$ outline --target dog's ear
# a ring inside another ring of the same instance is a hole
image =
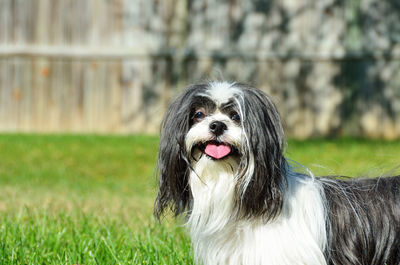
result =
[[[157,218],[160,218],[164,211],[169,207],[175,215],[179,215],[187,209],[191,202],[191,197],[190,188],[188,183],[189,167],[189,160],[185,148],[185,138],[190,126],[192,102],[195,94],[205,90],[205,85],[195,85],[189,87],[177,98],[170,104],[164,117],[161,126],[161,135],[158,158],[158,167],[159,181],[158,194],[155,203],[154,213]]]
[[[243,86],[243,96],[239,101],[243,114],[242,126],[245,133],[245,147],[239,173],[239,178],[237,190],[237,199],[238,213],[243,217],[262,217],[267,221],[272,219],[280,213],[283,203],[283,194],[287,185],[285,176],[287,167],[287,163],[283,154],[286,142],[279,114],[274,104],[266,94],[259,90]]]

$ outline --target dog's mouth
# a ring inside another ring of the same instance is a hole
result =
[[[238,152],[236,148],[230,144],[213,140],[212,141],[208,141],[203,143],[199,143],[197,146],[200,150],[201,151],[209,157],[217,160],[222,159],[228,157],[228,156]]]

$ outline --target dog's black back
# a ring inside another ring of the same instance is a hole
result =
[[[336,180],[332,181],[328,178],[322,180],[328,207],[329,226],[327,230],[329,234],[330,245],[328,254],[329,264],[336,265],[348,265],[352,264],[356,265],[396,265],[400,264],[400,176],[393,177],[370,179],[363,179],[346,181]]]

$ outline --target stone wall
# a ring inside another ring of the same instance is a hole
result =
[[[346,135],[392,138],[400,137],[400,4],[395,1],[356,0],[352,1],[327,0],[321,1],[303,1],[286,0],[282,1],[192,1],[187,10],[187,37],[174,45],[190,52],[183,61],[176,60],[178,80],[182,83],[189,83],[208,78],[220,78],[247,82],[268,92],[274,96],[283,118],[288,134],[297,137],[341,136]]]

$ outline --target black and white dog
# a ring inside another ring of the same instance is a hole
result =
[[[158,218],[169,208],[177,215],[186,215],[196,261],[201,264],[282,265],[319,265],[324,264],[347,265],[396,265],[400,264],[400,176],[372,179],[336,180],[332,178],[315,178],[311,172],[304,174],[295,171],[288,163],[284,156],[285,138],[278,112],[268,96],[259,90],[242,84],[222,82],[211,82],[188,87],[170,106],[162,122],[158,165],[159,169],[159,190],[155,205],[155,213]]]

